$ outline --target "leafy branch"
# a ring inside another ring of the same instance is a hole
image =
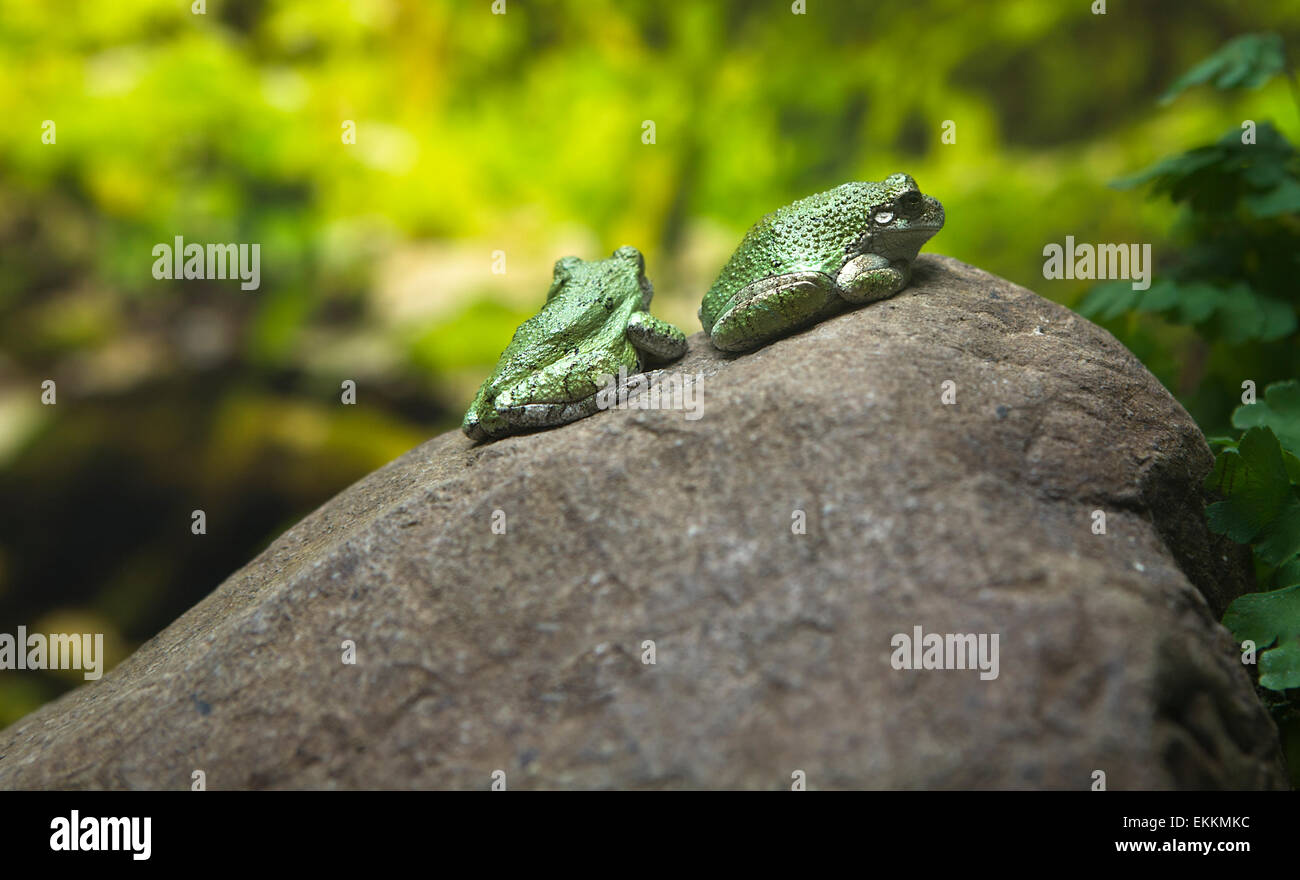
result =
[[[1252,547],[1264,592],[1248,594],[1231,603],[1223,622],[1239,641],[1251,640],[1260,651],[1260,685],[1276,692],[1300,687],[1300,459],[1294,450],[1300,450],[1300,382],[1292,381],[1269,386],[1262,401],[1237,408],[1233,416],[1233,426],[1246,429],[1239,440],[1220,438],[1213,442],[1223,445],[1205,485],[1225,498],[1206,507],[1211,531]]]
[[[1174,323],[1194,327],[1207,342],[1238,346],[1257,341],[1276,342],[1296,336],[1299,323],[1294,280],[1300,268],[1300,157],[1292,144],[1271,122],[1231,129],[1216,141],[1164,159],[1142,171],[1111,183],[1120,190],[1148,185],[1151,197],[1164,196],[1187,209],[1179,225],[1188,244],[1163,278],[1144,293],[1121,281],[1094,286],[1079,307],[1081,314],[1106,321],[1127,313],[1157,313]],[[1251,34],[1234,39],[1178,79],[1159,99],[1166,104],[1189,88],[1208,82],[1219,88],[1259,87],[1280,73],[1296,84],[1287,68],[1281,37],[1275,34]]]

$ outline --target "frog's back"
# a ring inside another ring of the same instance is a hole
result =
[[[833,275],[840,269],[849,250],[869,226],[870,207],[880,192],[880,184],[872,182],[850,182],[794,202],[766,215],[749,230],[705,297],[701,309],[701,317],[706,327],[710,326],[736,293],[750,284],[777,275],[798,271],[820,271]]]
[[[603,352],[612,353],[622,362],[635,363],[635,351],[624,332],[631,314],[637,304],[634,299],[606,295],[599,284],[577,286],[546,302],[540,311],[519,325],[487,383],[491,394],[512,386],[556,363],[587,359]]]

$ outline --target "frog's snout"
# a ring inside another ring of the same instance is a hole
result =
[[[936,199],[930,196],[924,196],[924,202],[925,210],[921,219],[922,223],[937,230],[943,227],[945,220],[945,212],[942,204]]]

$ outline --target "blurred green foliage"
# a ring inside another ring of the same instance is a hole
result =
[[[1151,110],[1163,87],[1230,36],[1269,31],[1300,40],[1293,0],[1153,0],[1091,15],[1089,3],[1018,0],[979,5],[956,0],[884,4],[808,0],[808,14],[795,17],[784,0],[666,4],[642,0],[507,1],[508,15],[492,16],[490,0],[209,0],[201,17],[184,0],[0,1],[0,532],[0,631],[70,625],[107,634],[114,661],[159,630],[304,514],[347,484],[438,431],[451,429],[518,322],[541,303],[555,258],[572,253],[590,260],[632,243],[646,254],[659,314],[693,331],[698,300],[746,227],[770,209],[842,182],[906,170],[947,206],[948,225],[930,246],[1072,304],[1088,283],[1042,279],[1042,246],[1071,234],[1083,241],[1151,241],[1163,253],[1175,207],[1107,189],[1104,182],[1243,118],[1282,119],[1290,106],[1279,82],[1213,99],[1195,89],[1158,114]],[[1187,363],[1203,355],[1194,329],[1151,315],[1117,313],[1109,325],[1183,398],[1227,417],[1240,381]],[[260,242],[262,287],[242,292],[235,281],[154,281],[152,247],[182,234],[190,242]],[[77,682],[63,675],[0,674],[0,725]],[[43,379],[57,380],[58,404],[40,405]],[[207,511],[208,534],[190,534],[191,510]],[[340,383],[357,381],[357,406],[340,404]],[[1251,79],[1228,64],[1203,76]],[[956,143],[940,142],[945,120],[955,123]],[[655,122],[655,143],[642,143],[644,121]],[[343,143],[346,122],[355,122],[356,143]],[[508,271],[491,272],[499,250]]]
[[[1079,306],[1084,315],[1107,322],[1125,314],[1135,319],[1159,315],[1164,325],[1188,330],[1187,358],[1176,387],[1193,416],[1209,433],[1224,428],[1235,397],[1223,391],[1251,380],[1256,386],[1300,376],[1300,288],[1294,282],[1300,270],[1300,158],[1290,140],[1269,120],[1239,122],[1213,143],[1170,156],[1143,171],[1113,183],[1122,190],[1145,185],[1152,199],[1166,198],[1183,209],[1174,226],[1177,245],[1166,252],[1159,279],[1147,291],[1134,290],[1128,281],[1112,281],[1096,286]],[[1198,65],[1165,94],[1166,102],[1196,83],[1213,80],[1223,89],[1243,84],[1259,87],[1284,70],[1281,38],[1268,34],[1240,36]],[[1291,112],[1300,113],[1299,91]]]
[[[1211,531],[1252,547],[1259,591],[1237,598],[1225,612],[1224,623],[1243,645],[1254,644],[1258,682],[1287,744],[1293,779],[1300,785],[1300,456],[1300,367],[1300,289],[1295,280],[1300,268],[1300,158],[1290,140],[1271,123],[1246,120],[1213,143],[1168,157],[1144,171],[1115,183],[1123,189],[1148,183],[1151,198],[1167,197],[1184,208],[1177,226],[1181,247],[1166,269],[1166,276],[1143,292],[1117,280],[1097,286],[1080,305],[1084,314],[1105,319],[1155,316],[1190,330],[1201,354],[1193,372],[1184,375],[1182,390],[1203,427],[1215,427],[1225,402],[1221,383],[1239,380],[1244,394],[1230,421],[1244,435],[1211,438],[1221,448],[1205,486],[1222,497],[1205,510]],[[1211,83],[1220,89],[1259,88],[1279,75],[1289,79],[1300,115],[1300,86],[1287,63],[1283,39],[1276,33],[1237,36],[1179,78],[1160,100],[1165,105],[1193,86]],[[1254,390],[1268,382],[1262,401]]]

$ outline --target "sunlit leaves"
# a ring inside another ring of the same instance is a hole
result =
[[[1194,211],[1219,212],[1230,211],[1240,199],[1256,217],[1271,218],[1300,207],[1300,182],[1297,178],[1296,152],[1292,144],[1268,121],[1257,126],[1253,143],[1243,143],[1241,129],[1230,129],[1217,142],[1166,158],[1145,170],[1113,182],[1114,187],[1124,189],[1150,183],[1152,195],[1164,194],[1177,203],[1186,202]]]
[[[1197,64],[1172,84],[1159,100],[1163,105],[1171,102],[1183,91],[1194,86],[1211,82],[1218,88],[1259,87],[1286,67],[1282,38],[1276,34],[1244,34],[1228,42],[1217,51]]]

